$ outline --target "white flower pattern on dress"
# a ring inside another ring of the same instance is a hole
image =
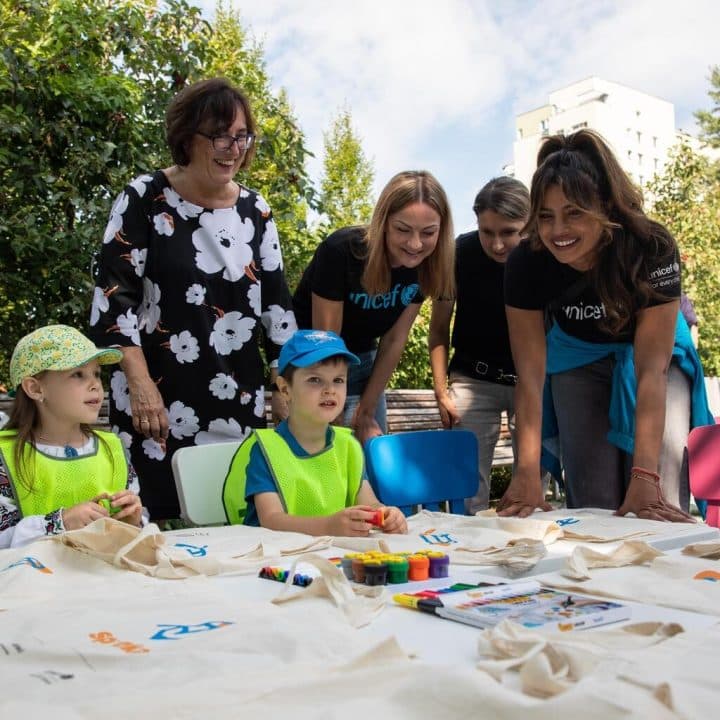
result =
[[[232,311],[223,315],[216,320],[209,338],[209,344],[214,347],[217,353],[221,355],[229,355],[232,351],[241,349],[244,344],[252,337],[252,331],[256,324],[256,320],[248,317],[243,317],[239,311]]]
[[[143,197],[146,191],[148,184],[153,181],[153,176],[148,174],[144,174],[134,179],[134,180],[128,184],[135,190],[139,197]]]
[[[165,459],[166,451],[163,446],[152,438],[147,438],[143,440],[141,445],[146,456],[151,459],[161,461]]]
[[[262,323],[270,339],[275,343],[282,346],[292,335],[297,329],[297,323],[294,314],[292,310],[286,310],[278,305],[270,305],[268,309],[262,316]]]
[[[232,376],[222,373],[217,373],[211,380],[209,384],[209,389],[212,395],[222,400],[231,400],[235,398],[238,388],[238,384]]]
[[[177,362],[181,364],[194,362],[199,356],[199,345],[198,341],[189,331],[185,330],[180,333],[171,336],[169,342],[171,351],[175,354]]]
[[[175,439],[181,439],[184,437],[191,437],[199,431],[199,425],[198,418],[193,409],[180,401],[174,401],[168,409],[169,432]]]
[[[231,441],[244,440],[249,436],[252,430],[250,426],[243,428],[235,418],[227,419],[218,418],[211,421],[208,426],[208,431],[199,431],[195,437],[195,444],[199,445]]]
[[[165,198],[169,206],[177,211],[178,215],[184,220],[197,217],[203,212],[203,208],[187,201],[183,200],[178,193],[170,187],[169,187],[164,190]]]
[[[261,295],[261,288],[260,283],[253,283],[249,288],[247,298],[249,304],[255,315],[259,318],[261,317],[261,304],[262,300]]]
[[[261,388],[255,391],[255,401],[254,414],[259,418],[265,417],[265,399],[264,390]]]
[[[100,317],[101,313],[105,313],[109,308],[109,301],[105,292],[99,287],[94,287],[93,298],[91,307],[90,324],[92,326],[96,325]]]
[[[140,329],[144,329],[149,333],[154,332],[160,322],[161,314],[160,306],[161,294],[160,288],[157,284],[152,282],[148,277],[143,278],[143,300],[138,315],[138,324]]]
[[[174,231],[174,218],[169,214],[164,212],[155,216],[153,220],[156,232],[160,235],[171,236]]]
[[[255,206],[264,217],[268,217],[270,214],[270,208],[268,204],[265,200],[261,195],[257,195]]]
[[[116,320],[117,330],[126,337],[130,338],[135,345],[140,345],[140,337],[138,325],[138,319],[134,312],[129,308],[125,313],[118,316]]]
[[[273,220],[269,220],[265,229],[260,247],[261,268],[266,271],[274,271],[282,268],[282,257],[277,229]]]
[[[123,446],[127,450],[129,450],[132,444],[132,437],[129,432],[124,432],[120,430],[119,426],[113,425],[111,428],[112,433],[118,436]]]
[[[175,450],[192,444],[245,439],[254,427],[265,426],[264,417],[259,417],[262,361],[254,346],[263,336],[272,360],[280,349],[267,332],[260,332],[261,317],[273,305],[284,310],[273,315],[279,323],[273,332],[278,337],[285,311],[291,308],[290,295],[280,269],[267,270],[282,259],[275,256],[277,231],[268,204],[254,192],[241,186],[234,208],[204,209],[187,202],[171,187],[162,171],[137,177],[115,198],[101,247],[97,286],[94,292],[90,334],[97,346],[141,347],[147,360],[149,374],[163,398],[173,428],[166,446],[138,433],[134,428],[126,377],[119,368],[112,369],[109,384],[112,423],[132,457],[132,462],[142,482],[141,495],[152,516],[172,517],[175,489],[170,459]]]
[[[204,287],[197,283],[193,283],[186,291],[186,303],[199,306],[203,304],[205,300],[205,295],[206,291]]]
[[[255,226],[250,218],[242,219],[234,209],[230,211],[206,211],[199,218],[200,227],[192,234],[192,242],[197,251],[195,259],[198,268],[209,274],[214,274],[223,270],[223,279],[234,282],[241,278],[253,260],[253,251],[250,244],[255,234]]]
[[[117,233],[123,228],[123,220],[122,215],[127,209],[129,202],[127,194],[123,190],[117,197],[112,207],[109,219],[103,238],[103,244],[109,243],[115,238]]]
[[[143,277],[145,272],[145,266],[147,258],[147,248],[141,249],[133,248],[130,253],[130,262],[134,269],[135,273],[138,277]]]
[[[112,373],[110,383],[112,398],[114,404],[118,410],[125,413],[131,417],[131,409],[129,397],[129,390],[125,374],[121,370],[117,370]]]

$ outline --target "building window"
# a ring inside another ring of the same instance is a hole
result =
[[[575,131],[587,127],[587,122],[581,122],[572,126],[572,131]]]
[[[653,147],[656,148],[657,146],[657,137],[655,136],[654,135],[652,139],[653,145]]]
[[[655,171],[658,171],[659,167],[659,162],[658,158],[654,158],[653,162]]]
[[[640,143],[641,141],[642,134],[640,131],[636,131],[637,142]]]
[[[644,177],[643,175],[639,175],[639,184],[642,185],[644,184]]]
[[[642,165],[643,159],[643,155],[640,153],[638,153],[638,164],[641,165]]]

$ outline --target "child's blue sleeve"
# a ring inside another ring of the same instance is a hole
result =
[[[267,492],[273,492],[277,493],[277,488],[270,469],[257,442],[251,450],[250,456],[246,471],[245,498],[248,502],[257,494]]]

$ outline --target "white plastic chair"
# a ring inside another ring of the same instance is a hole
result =
[[[241,443],[237,441],[220,443],[192,446],[181,448],[174,453],[171,463],[183,519],[195,525],[218,525],[228,523],[222,499],[223,485],[234,455]]]

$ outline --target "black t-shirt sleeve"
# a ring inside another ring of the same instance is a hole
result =
[[[649,301],[648,306],[654,306],[662,304],[668,301],[680,298],[681,294],[681,269],[679,251],[675,244],[673,254],[669,257],[648,261],[648,277],[651,288],[663,297],[653,298]]]
[[[504,287],[505,304],[514,308],[530,310],[543,310],[546,303],[545,293],[541,291],[540,282],[544,273],[542,253],[533,251],[530,246],[528,241],[521,241],[509,256],[505,264]]]
[[[313,261],[313,271],[310,286],[311,292],[325,299],[333,301],[343,301],[347,295],[346,276],[346,253],[349,247],[332,241],[334,236],[332,235],[318,246]]]

